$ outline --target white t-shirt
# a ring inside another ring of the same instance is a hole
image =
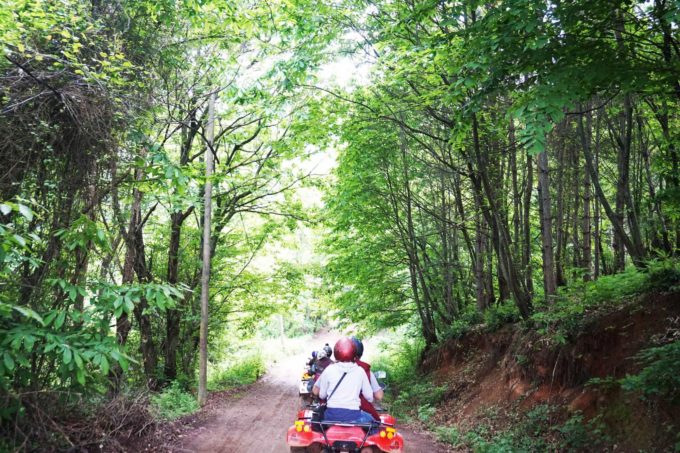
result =
[[[333,390],[345,372],[347,373],[327,403],[328,408],[340,408],[354,410],[360,409],[360,394],[361,392],[368,401],[373,401],[373,390],[364,370],[354,363],[344,362],[338,362],[327,367],[321,375],[315,385],[319,390],[319,397],[324,400]]]
[[[380,390],[382,390],[382,388],[378,382],[377,379],[372,371],[370,371],[370,384],[374,392],[374,393]]]

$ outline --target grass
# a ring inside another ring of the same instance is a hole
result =
[[[151,402],[157,417],[163,420],[173,420],[192,413],[196,412],[200,407],[195,396],[186,390],[178,382],[174,382],[160,393],[151,397]]]
[[[244,357],[235,363],[229,364],[223,364],[213,367],[209,375],[208,388],[209,391],[218,391],[251,384],[255,382],[265,373],[266,369],[263,357],[259,353],[254,353]]]
[[[586,422],[580,413],[576,413],[562,423],[558,422],[559,414],[559,407],[544,404],[538,406],[524,414],[506,414],[508,419],[514,420],[512,426],[502,429],[498,429],[486,423],[480,423],[465,432],[456,427],[440,427],[436,429],[436,434],[439,441],[450,445],[456,448],[482,453],[556,451],[572,452],[581,451],[599,451],[609,440],[602,429],[602,425],[599,418]]]

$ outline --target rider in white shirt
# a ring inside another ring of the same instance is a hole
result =
[[[343,337],[335,344],[334,355],[337,362],[327,367],[313,387],[313,393],[323,399],[327,399],[327,407],[324,420],[342,422],[369,423],[373,421],[373,417],[369,414],[360,410],[360,393],[369,401],[373,401],[373,390],[364,370],[355,363],[356,347],[353,341],[347,337]]]

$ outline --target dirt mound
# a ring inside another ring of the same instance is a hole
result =
[[[434,374],[436,384],[446,385],[447,391],[436,415],[437,423],[467,428],[487,420],[492,412],[499,426],[513,423],[512,417],[541,405],[560,407],[562,420],[575,413],[581,413],[588,419],[598,416],[608,427],[619,448],[625,451],[653,448],[674,443],[674,433],[666,432],[670,426],[680,423],[680,411],[664,402],[644,403],[635,395],[625,394],[615,386],[609,387],[586,385],[593,378],[619,378],[638,372],[640,366],[633,357],[641,350],[654,344],[656,338],[664,335],[680,318],[680,293],[649,295],[622,305],[618,308],[592,317],[579,333],[561,343],[557,343],[533,330],[515,326],[507,326],[493,333],[475,332],[451,341],[424,357],[423,368]],[[497,414],[507,414],[506,420]]]

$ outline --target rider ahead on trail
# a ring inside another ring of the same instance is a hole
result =
[[[326,421],[343,422],[371,423],[374,417],[360,409],[361,402],[360,397],[362,393],[368,401],[373,401],[373,391],[366,373],[363,369],[354,362],[356,355],[356,347],[353,341],[346,336],[336,342],[334,349],[334,355],[337,362],[328,366],[313,387],[313,393],[323,399],[328,398],[327,407],[324,418]]]
[[[326,350],[322,348],[317,354],[317,358],[315,363],[314,372],[315,375],[314,380],[317,381],[325,369],[329,366],[334,363],[328,356]]]
[[[381,400],[384,393],[374,374],[370,371],[371,365],[360,360],[363,354],[364,348],[363,344],[360,339],[353,336],[351,339],[354,343],[357,351],[356,356],[355,363],[364,370],[372,387],[374,400]],[[360,397],[361,402],[360,409],[372,415],[375,420],[379,421],[380,417],[373,404],[362,395]]]

